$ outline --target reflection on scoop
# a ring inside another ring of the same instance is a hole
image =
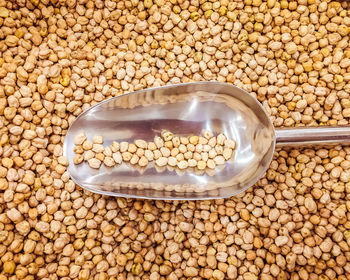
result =
[[[94,192],[111,195],[160,199],[203,199],[227,197],[243,191],[255,183],[263,174],[271,161],[275,144],[274,129],[268,117],[260,104],[250,95],[244,91],[234,86],[216,82],[201,82],[167,86],[131,93],[113,98],[100,103],[81,114],[71,126],[65,139],[64,146],[64,154],[69,160],[70,164],[68,168],[73,180],[81,186]],[[186,172],[180,176],[175,172],[166,168],[163,172],[159,173],[154,165],[150,165],[141,173],[126,165],[121,165],[111,170],[103,167],[98,170],[91,170],[87,164],[73,165],[73,157],[74,137],[77,133],[85,132],[88,138],[94,135],[103,135],[105,139],[105,144],[110,145],[114,140],[132,142],[136,139],[143,139],[149,142],[164,129],[169,129],[175,134],[190,135],[199,134],[204,128],[217,134],[222,132],[237,143],[234,159],[226,164],[224,168],[213,175],[209,174],[199,174]]]

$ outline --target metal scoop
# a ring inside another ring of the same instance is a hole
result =
[[[284,146],[346,144],[350,144],[350,127],[307,127],[288,129],[275,129],[260,103],[252,96],[243,90],[228,84],[216,82],[199,82],[166,86],[137,91],[103,101],[82,113],[71,125],[65,138],[63,150],[69,161],[68,169],[74,182],[84,188],[96,193],[115,196],[155,199],[177,200],[212,199],[230,197],[246,190],[260,179],[268,168],[273,156],[275,146]],[[234,157],[223,166],[219,166],[214,170],[206,170],[202,171],[190,170],[181,171],[171,167],[159,168],[152,163],[141,169],[125,163],[111,168],[103,166],[97,170],[90,168],[86,162],[77,165],[73,164],[74,152],[74,136],[83,131],[90,141],[94,135],[104,136],[104,145],[110,145],[114,141],[123,141],[132,142],[137,139],[151,141],[163,130],[170,130],[175,134],[186,136],[191,135],[198,135],[204,130],[209,130],[215,134],[224,133],[227,137],[235,140],[237,145]]]

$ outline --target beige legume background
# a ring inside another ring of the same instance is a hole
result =
[[[276,153],[267,175],[248,191],[234,198],[214,201],[182,202],[150,201],[103,197],[83,190],[71,181],[66,171],[67,161],[61,156],[63,139],[69,125],[81,112],[99,101],[131,91],[165,84],[204,80],[215,80],[232,83],[255,94],[271,116],[274,126],[332,125],[348,125],[350,114],[350,50],[349,46],[350,16],[350,3],[324,0],[275,1],[249,0],[240,1],[166,0],[95,1],[89,0],[0,0],[0,279],[171,279],[237,279],[241,280],[300,279],[350,279],[350,148],[338,147],[331,149],[281,151]]]

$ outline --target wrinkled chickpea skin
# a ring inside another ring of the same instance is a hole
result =
[[[147,142],[141,139],[134,140],[134,143],[124,142],[119,143],[114,140],[111,146],[102,146],[104,141],[103,136],[98,135],[92,136],[93,144],[89,141],[83,131],[74,136],[74,149],[75,155],[73,159],[74,164],[78,165],[86,161],[91,168],[96,169],[100,168],[102,163],[107,167],[113,167],[127,161],[134,166],[144,167],[155,159],[154,164],[160,168],[167,165],[172,167],[177,166],[180,170],[184,170],[189,167],[197,167],[195,171],[207,169],[213,171],[217,165],[223,165],[233,158],[236,143],[233,139],[228,139],[222,132],[215,137],[211,131],[203,131],[201,136],[194,135],[186,137],[175,136],[169,131],[162,131],[161,136],[154,136],[154,142]],[[3,164],[12,165],[12,159],[5,159]],[[149,147],[156,147],[157,145],[161,149],[146,149]],[[189,151],[192,146],[196,153]],[[196,145],[192,144],[184,145],[187,143],[197,143]],[[149,186],[157,189],[157,186]]]
[[[214,1],[190,0],[98,1],[86,0],[28,0],[8,1],[0,0],[0,274],[0,279],[163,279],[237,279],[242,280],[303,279],[350,279],[350,203],[350,149],[344,146],[328,149],[277,151],[266,175],[253,187],[241,195],[226,200],[174,202],[137,200],[105,197],[87,192],[74,184],[66,171],[67,162],[62,156],[62,144],[68,127],[80,113],[98,102],[127,92],[160,85],[203,80],[214,80],[231,83],[252,93],[264,106],[275,126],[334,125],[348,125],[350,115],[350,51],[349,44],[350,12],[349,2],[318,0],[279,1],[273,0]],[[154,151],[171,144],[158,141],[148,149]],[[121,150],[112,160],[122,161],[122,148],[115,145],[110,149]],[[198,138],[187,144],[194,156]],[[93,148],[91,142],[81,146],[80,153]],[[96,153],[100,159],[108,161],[109,154]],[[87,156],[94,159],[93,151]],[[158,152],[154,160],[162,157]]]

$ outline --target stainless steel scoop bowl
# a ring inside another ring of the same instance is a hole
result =
[[[115,196],[155,199],[177,200],[212,199],[230,197],[246,190],[260,179],[268,168],[276,145],[283,145],[346,144],[350,144],[350,127],[329,127],[281,129],[275,129],[261,104],[252,96],[243,90],[228,84],[216,82],[198,82],[165,86],[143,90],[115,97],[101,102],[82,113],[71,125],[65,138],[63,150],[69,161],[68,169],[74,182],[84,188],[96,193]],[[109,145],[114,141],[123,141],[132,142],[138,138],[150,141],[164,129],[170,130],[175,134],[187,136],[200,134],[204,130],[210,130],[216,134],[223,133],[236,141],[237,147],[233,158],[223,166],[219,166],[214,170],[207,170],[200,172],[193,170],[182,171],[169,167],[159,168],[152,163],[143,169],[124,163],[111,169],[104,166],[97,170],[90,168],[86,162],[78,165],[73,164],[74,152],[74,136],[83,131],[90,141],[94,135],[103,135],[105,145]]]

